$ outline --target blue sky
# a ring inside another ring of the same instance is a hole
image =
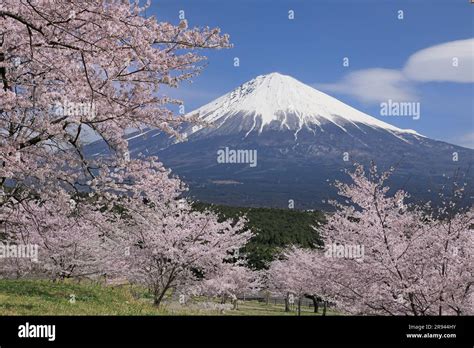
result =
[[[474,40],[468,41],[474,37],[474,5],[466,0],[238,0],[153,0],[147,15],[154,15],[160,20],[179,24],[179,11],[184,10],[189,26],[218,26],[231,37],[232,49],[204,52],[208,59],[208,65],[202,74],[191,84],[185,84],[174,94],[185,101],[186,110],[190,111],[233,89],[256,76],[276,71],[288,75],[327,93],[362,111],[402,128],[411,128],[428,137],[474,148]],[[418,120],[403,116],[386,118],[380,115],[380,103],[389,99],[420,102],[421,116]],[[233,67],[234,56],[240,59],[240,67]],[[349,67],[343,67],[343,57],[349,57]],[[294,20],[288,18],[288,10],[294,10]],[[452,66],[454,54],[459,62],[457,67]],[[403,11],[403,20],[398,19],[399,10]]]

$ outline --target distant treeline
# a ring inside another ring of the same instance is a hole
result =
[[[255,269],[263,269],[285,246],[292,245],[297,245],[303,247],[312,248],[322,244],[322,241],[317,231],[312,226],[317,227],[318,223],[324,223],[324,213],[317,211],[301,211],[289,209],[261,208],[237,207],[209,204],[207,203],[197,202],[193,205],[196,210],[202,211],[207,208],[217,213],[221,219],[235,218],[245,215],[248,220],[248,227],[256,234],[242,251],[246,253],[250,266]]]

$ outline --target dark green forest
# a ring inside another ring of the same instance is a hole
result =
[[[217,213],[222,220],[230,218],[234,219],[240,216],[246,216],[248,222],[246,227],[250,229],[256,234],[242,251],[246,254],[250,266],[255,269],[263,269],[285,247],[291,245],[295,245],[303,247],[312,248],[322,244],[319,234],[312,226],[317,226],[317,223],[324,223],[324,213],[317,211],[303,211],[288,209],[262,208],[237,207],[209,204],[200,202],[196,202],[193,206],[197,210],[201,211],[207,209],[211,210]]]

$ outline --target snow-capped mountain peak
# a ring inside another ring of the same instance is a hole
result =
[[[335,192],[328,184],[327,179],[347,180],[341,169],[352,169],[355,162],[368,167],[373,160],[382,171],[396,165],[397,170],[390,179],[390,187],[415,193],[415,199],[436,199],[437,195],[425,194],[429,188],[445,185],[447,173],[453,173],[472,165],[473,150],[460,147],[421,136],[413,131],[400,129],[361,112],[291,77],[276,73],[256,77],[243,85],[189,114],[197,116],[211,125],[193,122],[184,123],[180,130],[184,135],[178,139],[165,132],[155,129],[128,135],[130,156],[135,157],[143,155],[155,156],[190,185],[190,194],[200,200],[221,204],[268,206],[285,207],[289,198],[296,199],[300,208],[312,208],[325,206],[321,199],[336,199]],[[256,154],[255,166],[237,161],[218,161],[219,151],[251,151]],[[88,146],[88,153],[95,156],[107,153],[108,147],[105,143],[97,142]],[[453,153],[457,153],[460,161],[452,161]],[[474,194],[470,190],[467,196]]]
[[[355,109],[328,95],[289,76],[275,72],[265,75],[261,75],[243,84],[237,88],[194,111],[187,115],[197,115],[200,119],[213,124],[217,129],[235,116],[239,115],[247,128],[234,121],[234,126],[237,131],[244,131],[248,134],[255,131],[260,133],[268,126],[272,124],[295,131],[295,135],[304,127],[320,127],[328,122],[334,124],[345,131],[345,125],[357,126],[359,124],[375,128],[381,128],[390,132],[420,135],[412,130],[401,129],[379,120]],[[201,129],[201,127],[196,127],[186,133],[189,135]]]

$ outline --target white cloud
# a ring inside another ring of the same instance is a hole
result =
[[[467,39],[448,42],[427,48],[419,51],[410,56],[402,72],[411,80],[426,82],[433,81],[444,81],[465,83],[474,82],[474,39]]]
[[[410,82],[400,71],[392,69],[373,68],[369,69],[359,70],[348,74],[340,82],[329,84],[318,84],[314,87],[327,91],[340,93],[350,95],[365,103],[378,103],[389,99],[402,101],[415,100],[417,97],[416,93]]]
[[[348,74],[336,83],[316,84],[314,86],[325,91],[346,94],[366,103],[378,103],[389,99],[403,101],[411,101],[418,99],[415,84],[421,82],[442,81],[462,83],[474,82],[474,39],[453,41],[429,47],[416,52],[409,57],[404,67],[400,70],[394,69],[373,68],[354,71]],[[457,62],[457,66],[452,65]]]

